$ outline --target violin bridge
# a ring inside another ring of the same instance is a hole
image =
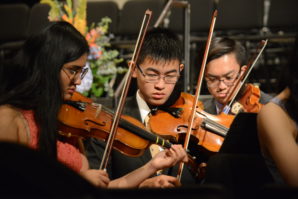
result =
[[[243,110],[243,106],[238,102],[235,102],[232,106],[231,112],[236,115],[237,114]]]
[[[102,106],[101,104],[94,104],[92,105],[96,107],[95,117],[97,118],[100,112],[101,112]]]

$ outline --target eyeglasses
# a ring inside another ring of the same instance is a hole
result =
[[[178,80],[180,76],[181,75],[166,75],[150,74],[145,74],[142,70],[138,64],[136,64],[137,67],[139,71],[140,71],[144,78],[147,83],[155,83],[159,82],[161,78],[163,79],[165,83],[170,84],[175,84]]]
[[[68,77],[69,79],[73,79],[73,78],[77,79],[79,77],[81,81],[84,78],[87,73],[89,68],[88,67],[84,68],[75,69],[67,68],[62,67],[62,69]],[[66,70],[69,72],[64,71]]]
[[[216,77],[206,77],[206,80],[208,87],[212,87],[210,88],[217,87],[220,83],[221,81],[227,86],[229,87],[233,85],[236,79],[238,79],[240,74],[240,70],[235,76],[235,74],[220,78]]]

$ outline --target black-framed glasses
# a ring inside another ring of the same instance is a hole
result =
[[[87,73],[89,68],[88,67],[76,69],[74,69],[62,67],[62,69],[69,78],[70,79],[75,78],[76,80],[79,76],[80,80],[82,80],[84,78]],[[69,72],[64,71],[66,70]]]
[[[220,77],[208,77],[208,76],[205,78],[208,86],[212,88],[215,87],[217,87],[220,83],[221,82],[222,82],[227,86],[229,87],[233,85],[236,79],[238,79],[240,75],[240,70],[236,75],[234,74],[229,76],[218,78]]]
[[[178,80],[180,76],[181,75],[167,75],[151,74],[145,74],[142,70],[138,64],[136,64],[136,66],[140,72],[143,76],[146,82],[149,83],[155,83],[159,82],[161,78],[162,78],[165,83],[170,84],[175,84]]]

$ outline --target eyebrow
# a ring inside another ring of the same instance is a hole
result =
[[[232,71],[230,71],[223,75],[219,76],[217,76],[212,74],[208,74],[205,76],[215,78],[225,77],[235,72],[233,69]]]
[[[66,67],[77,70],[84,68],[86,66],[75,65],[71,65]]]
[[[148,68],[144,71],[150,71],[160,74],[160,71],[157,70],[153,68],[148,67],[150,68]],[[177,72],[176,73],[178,72],[177,69],[175,69],[171,70],[164,73],[166,74]]]

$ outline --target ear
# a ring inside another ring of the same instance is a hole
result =
[[[247,65],[243,65],[240,70],[240,75],[241,75],[248,69]]]
[[[137,78],[137,68],[135,66],[133,73],[132,71],[132,76],[133,78]]]
[[[133,78],[137,78],[137,69],[136,64],[132,72],[132,76]],[[128,65],[130,66],[131,65],[131,61],[129,61]]]
[[[180,73],[184,68],[184,64],[180,64],[179,67]]]

